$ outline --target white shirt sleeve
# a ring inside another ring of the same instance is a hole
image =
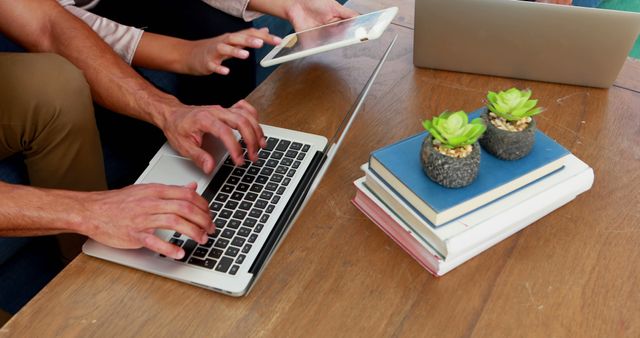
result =
[[[143,31],[137,28],[120,24],[108,19],[93,14],[75,6],[73,0],[59,0],[60,3],[70,12],[82,20],[88,25],[127,63],[131,64],[134,55],[143,33]]]
[[[257,12],[249,10],[246,10],[250,0],[201,0],[204,2],[213,7],[233,16],[241,18],[248,22],[262,16],[262,13]]]

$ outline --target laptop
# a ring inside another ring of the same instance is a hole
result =
[[[182,247],[187,252],[183,259],[175,260],[144,249],[132,250],[115,249],[89,239],[83,247],[83,252],[89,255],[233,296],[240,296],[248,293],[289,229],[299,211],[322,177],[350,127],[368,92],[395,42],[395,37],[387,48],[355,102],[346,114],[331,141],[322,136],[269,126],[262,125],[267,141],[267,147],[259,151],[260,160],[254,163],[247,161],[244,166],[234,166],[222,142],[212,138],[206,138],[203,147],[213,155],[218,164],[212,175],[205,175],[189,160],[182,157],[166,144],[158,151],[136,183],[161,183],[175,185],[183,185],[194,181],[198,183],[198,191],[209,203],[216,229],[205,245],[200,245],[186,236],[172,231],[159,230],[155,233],[162,239]]]
[[[414,66],[421,67],[578,85],[607,88],[613,84],[640,31],[640,13],[625,12],[601,9],[510,0],[417,0],[415,6]]]

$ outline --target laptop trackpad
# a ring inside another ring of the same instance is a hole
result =
[[[142,180],[140,183],[158,183],[182,186],[192,182],[198,183],[198,192],[204,189],[204,184],[207,178],[203,172],[190,160],[180,157],[165,154],[157,161]]]

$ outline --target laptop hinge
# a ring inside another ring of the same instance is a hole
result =
[[[255,276],[260,270],[275,249],[288,228],[292,219],[294,218],[311,187],[311,183],[318,172],[320,167],[326,159],[326,155],[318,150],[315,154],[309,166],[286,206],[274,226],[266,241],[249,270]]]

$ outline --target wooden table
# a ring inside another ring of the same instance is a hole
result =
[[[0,331],[5,336],[31,337],[48,336],[294,336],[370,336],[587,337],[640,336],[640,133],[640,93],[633,87],[640,75],[640,68],[629,60],[616,86],[607,90],[414,68],[412,64],[412,1],[401,1],[402,22],[396,24],[379,40],[283,65],[248,98],[260,109],[264,123],[330,135],[357,95],[393,34],[398,34],[398,42],[325,177],[251,293],[247,297],[233,298],[82,255],[79,256]],[[447,109],[473,110],[483,105],[486,91],[513,87],[531,88],[547,111],[538,119],[540,128],[594,168],[596,179],[592,190],[440,278],[432,277],[349,202],[355,193],[351,182],[363,174],[358,169],[372,150],[421,131],[420,120]],[[351,4],[356,8],[374,9],[386,6],[390,1],[370,1]]]

